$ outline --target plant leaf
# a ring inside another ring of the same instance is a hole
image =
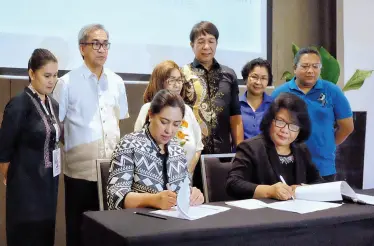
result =
[[[322,61],[322,68],[321,73],[320,75],[322,79],[332,82],[335,84],[337,83],[340,75],[340,67],[339,63],[325,48],[321,47],[319,51],[321,56]]]
[[[294,57],[300,48],[296,45],[296,44],[292,43],[292,49],[293,55]]]
[[[283,80],[283,79],[287,81],[287,82],[291,80],[293,78],[293,74],[291,72],[287,71],[285,71],[282,75],[281,79]]]
[[[365,80],[366,79],[371,76],[371,75],[374,70],[361,70],[357,69],[353,75],[344,86],[343,91],[356,90],[360,88],[363,84]]]

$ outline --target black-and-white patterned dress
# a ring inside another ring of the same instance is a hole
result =
[[[169,183],[171,190],[178,192],[183,181],[188,173],[187,168],[187,163],[185,153],[179,142],[173,139],[166,145],[167,155],[162,155],[159,147],[151,135],[147,126],[140,131],[128,134],[123,137],[118,144],[113,154],[111,163],[109,179],[108,178],[107,194],[108,206],[111,210],[123,208],[125,196],[130,192],[146,193],[158,193],[166,189],[166,183]]]

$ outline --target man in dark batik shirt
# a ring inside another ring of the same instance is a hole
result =
[[[186,79],[183,95],[185,102],[192,107],[195,116],[201,127],[204,147],[203,154],[220,154],[232,152],[232,146],[238,145],[243,139],[243,127],[241,115],[240,105],[238,97],[239,92],[237,78],[233,69],[218,63],[214,58],[216,50],[219,34],[218,30],[214,24],[206,21],[195,24],[192,29],[190,35],[191,46],[195,54],[195,58],[193,62],[184,66],[182,71]],[[232,144],[230,138],[230,134],[232,138]]]

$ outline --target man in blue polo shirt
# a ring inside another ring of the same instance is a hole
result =
[[[282,85],[275,90],[272,95],[274,99],[282,92],[289,92],[297,95],[307,103],[309,115],[312,122],[312,132],[310,137],[306,143],[311,153],[313,162],[315,163],[322,177],[327,181],[335,181],[336,177],[335,158],[336,145],[341,144],[352,132],[354,128],[351,108],[347,99],[344,95],[339,87],[332,83],[319,78],[322,66],[319,52],[312,48],[302,48],[296,54],[294,60],[294,69],[295,77],[290,81]],[[336,122],[336,130],[334,127]]]

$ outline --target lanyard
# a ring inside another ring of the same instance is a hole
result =
[[[52,115],[53,123],[53,127],[55,128],[56,138],[56,147],[59,141],[59,128],[57,123],[57,119],[54,112],[50,98],[46,95],[46,100],[48,100],[49,107]],[[39,99],[44,111],[47,116],[50,116],[50,114],[44,102],[41,100],[39,96],[38,97]],[[29,88],[34,94],[38,95],[34,88],[33,88],[31,84],[30,83]]]

